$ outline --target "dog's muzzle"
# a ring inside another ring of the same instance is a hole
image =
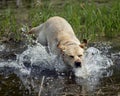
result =
[[[75,62],[75,66],[76,68],[81,67],[81,62]]]

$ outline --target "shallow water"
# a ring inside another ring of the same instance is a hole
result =
[[[89,96],[94,95],[94,96],[98,95],[103,96],[116,96],[119,94],[120,90],[120,79],[119,74],[120,76],[120,69],[119,71],[120,63],[119,65],[120,59],[120,52],[114,53],[109,52],[112,48],[113,47],[108,44],[97,43],[93,45],[88,47],[85,53],[85,57],[84,66],[80,69],[64,71],[64,69],[67,70],[63,63],[62,61],[61,63],[61,59],[56,58],[56,56],[47,53],[44,47],[39,44],[37,44],[33,46],[29,46],[21,53],[18,52],[16,55],[16,59],[12,59],[12,57],[6,60],[7,59],[1,58],[0,61],[0,80],[1,78],[0,85],[0,96],[35,96],[39,94],[41,94],[41,96]],[[0,44],[1,51],[0,49],[1,52],[5,51],[6,48],[8,53],[10,51],[6,47],[6,45],[2,44],[1,46]],[[99,45],[105,46],[102,48]],[[42,80],[43,81],[43,85],[41,85]],[[45,76],[44,80],[41,79]],[[74,71],[75,73],[76,76],[74,76]],[[42,88],[41,93],[40,92],[40,88],[41,90]]]

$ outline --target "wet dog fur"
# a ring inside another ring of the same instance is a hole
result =
[[[74,68],[77,68],[82,66],[84,51],[84,47],[86,46],[87,42],[87,41],[85,38],[81,44],[80,42],[75,35],[75,34],[70,24],[63,18],[58,16],[54,16],[54,17],[49,18],[47,21],[42,24],[39,25],[39,26],[32,28],[29,32],[29,34],[35,34],[37,37],[38,42],[42,44],[43,46],[47,46],[49,47],[49,51],[54,54],[58,56],[62,56],[63,60],[65,64],[70,66]]]

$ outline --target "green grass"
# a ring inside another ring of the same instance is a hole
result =
[[[0,15],[2,17],[0,21],[0,37],[5,36],[9,37],[8,33],[11,34],[15,33],[14,34],[16,40],[20,40],[21,38],[20,28],[21,26],[19,25],[30,25],[33,27],[38,25],[41,23],[42,23],[48,19],[49,17],[57,15],[63,17],[70,23],[74,30],[78,38],[81,39],[85,38],[91,40],[97,39],[97,38],[102,36],[110,38],[113,37],[120,35],[120,10],[120,4],[119,0],[110,0],[112,1],[104,0],[107,1],[102,3],[102,0],[99,4],[98,2],[101,0],[96,0],[96,2],[86,2],[78,0],[74,0],[65,1],[65,0],[60,2],[59,0],[55,0],[58,2],[50,2],[49,0],[45,0],[38,4],[32,4],[32,7],[27,10],[29,10],[28,15],[27,22],[21,22],[21,24],[17,23],[16,18],[16,14],[14,14],[13,10],[7,9],[6,8],[5,12]],[[22,19],[24,18],[20,18],[18,19]]]
[[[31,23],[32,21],[32,26],[36,26],[41,23],[43,22],[50,17],[56,15],[61,16],[68,20],[68,22],[72,25],[74,30],[78,37],[79,38],[84,38],[91,39],[89,40],[95,39],[99,36],[112,37],[118,36],[119,33],[120,35],[120,10],[120,5],[119,1],[114,2],[102,5],[97,4],[93,2],[90,3],[86,2],[83,3],[78,1],[74,2],[72,0],[69,2],[63,2],[65,3],[61,6],[63,7],[52,5],[50,5],[48,1],[48,3],[45,3],[45,5],[39,6],[29,13],[33,13],[33,15],[29,15],[30,17]]]
[[[19,41],[21,37],[20,36],[21,34],[19,29],[19,25],[16,20],[15,13],[10,9],[6,9],[5,11],[4,9],[4,13],[3,11],[1,15],[0,13],[0,35],[1,39],[4,37],[8,39],[12,39],[16,41],[16,40]]]

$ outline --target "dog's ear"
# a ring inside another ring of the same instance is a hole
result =
[[[88,41],[85,39],[83,39],[83,42],[79,45],[81,48],[85,48],[87,45]]]
[[[61,51],[63,51],[64,52],[66,48],[65,46],[60,44],[59,42],[57,46]]]

